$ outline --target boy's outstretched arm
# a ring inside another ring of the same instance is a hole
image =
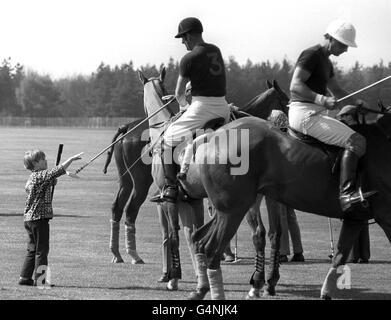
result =
[[[81,156],[84,153],[82,152],[77,154],[73,156],[72,156],[61,164],[61,165],[64,169],[65,171],[73,161],[82,159]]]

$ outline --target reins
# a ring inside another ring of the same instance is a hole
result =
[[[165,128],[159,135],[159,136],[156,140],[156,141],[150,143],[150,146],[129,166],[127,165],[126,156],[124,150],[124,148],[122,148],[122,154],[124,163],[126,170],[120,177],[119,179],[123,177],[126,173],[130,173],[128,174],[131,175],[130,171],[147,153],[151,152],[157,143],[161,138],[165,132],[166,130]],[[157,129],[163,127],[169,122],[173,121],[173,119],[178,115],[174,113],[173,113],[171,109],[167,108],[170,114],[170,119],[166,121],[164,121],[149,125],[149,128]],[[154,81],[158,79],[154,78],[152,79],[151,79],[153,87],[154,87],[155,91],[160,98],[162,102],[163,102],[162,96],[163,97],[165,93],[162,89],[159,96],[159,91]],[[175,100],[175,97],[171,97],[169,104],[170,103]],[[168,102],[167,105],[168,107]]]
[[[176,98],[172,97],[169,101],[142,121],[137,125],[120,137],[104,149],[90,160],[87,163],[76,170],[75,174],[77,174],[100,156],[118,142],[122,140],[129,134],[146,122],[148,120],[164,109],[173,102]]]

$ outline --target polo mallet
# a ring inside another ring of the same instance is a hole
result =
[[[63,144],[59,144],[57,155],[56,162],[56,166],[58,166],[60,162],[63,149]],[[52,191],[51,195],[53,199],[54,190],[55,186],[52,187]]]
[[[353,96],[366,90],[387,80],[391,78],[391,75],[390,75],[372,84],[365,87],[350,94],[349,94],[346,96],[337,100],[338,103]]]
[[[334,249],[333,234],[332,229],[331,218],[328,218],[329,226],[329,230],[330,240],[331,254],[328,256],[331,260],[334,256]]]
[[[374,83],[356,91],[341,98],[337,100],[337,103],[341,102],[353,96],[362,92],[379,84],[391,78],[391,75],[390,75]],[[312,116],[318,115],[320,113],[324,111],[322,110],[320,110],[312,114]],[[333,96],[332,92],[329,90],[328,90],[332,96]]]
[[[91,159],[85,164],[76,170],[74,174],[72,173],[68,174],[72,177],[79,177],[76,175],[80,172],[94,161],[105,152],[118,142],[122,140],[126,136],[131,133],[138,128],[143,124],[154,116],[165,108],[170,104],[176,99],[175,96],[166,96],[162,98],[166,101],[170,97],[169,101],[142,121],[137,125],[123,135],[117,139]]]

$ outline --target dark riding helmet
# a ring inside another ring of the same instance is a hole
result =
[[[202,33],[203,31],[203,27],[199,19],[198,19],[194,17],[190,17],[182,20],[179,24],[178,29],[178,34],[174,37],[176,38],[180,38],[185,34],[191,32],[198,33]]]

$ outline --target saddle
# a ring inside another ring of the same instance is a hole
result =
[[[288,126],[287,134],[294,139],[296,139],[321,150],[326,154],[329,160],[331,166],[331,170],[332,174],[333,174],[339,171],[339,165],[343,152],[343,148],[337,146],[326,144],[315,138],[298,131]]]
[[[210,129],[214,131],[221,127],[225,124],[225,119],[220,117],[208,121],[201,129],[205,130]]]

